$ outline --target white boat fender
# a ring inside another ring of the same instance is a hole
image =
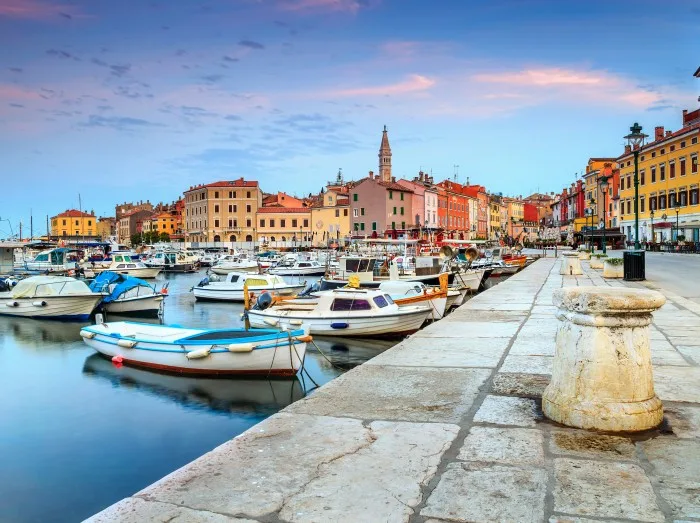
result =
[[[264,321],[267,325],[273,326],[277,326],[279,324],[279,320],[277,320],[269,318],[265,318]]]
[[[16,307],[20,304],[19,303],[15,301],[13,302],[7,302],[5,305],[8,307]]]
[[[138,342],[134,340],[122,339],[117,340],[117,345],[124,348],[134,348],[137,344]]]
[[[210,352],[213,347],[208,347],[206,348],[200,349],[187,352],[186,355],[187,359],[200,359],[209,356]]]
[[[253,343],[241,343],[235,344],[236,343],[228,345],[227,349],[231,352],[236,353],[252,352],[255,349],[257,345]]]
[[[80,336],[84,338],[91,339],[95,338],[96,334],[96,333],[90,331],[82,330],[80,332]]]
[[[31,303],[33,304],[31,305],[38,307],[44,307],[48,304],[44,301],[36,301]]]
[[[290,320],[289,323],[290,325],[299,326],[303,325],[303,321],[299,320]]]

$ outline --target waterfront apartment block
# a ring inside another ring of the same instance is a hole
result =
[[[184,194],[185,206],[185,241],[194,242],[250,242],[257,241],[256,232],[256,216],[262,204],[263,196],[257,181],[249,181],[240,178],[232,181],[222,181],[190,187]]]
[[[700,173],[698,158],[700,151],[700,109],[691,112],[684,110],[682,114],[682,127],[677,131],[666,130],[660,126],[656,127],[650,141],[639,148],[639,241],[652,241],[652,210],[653,212],[653,241],[675,241],[679,236],[688,241],[700,242],[700,204],[699,197]],[[620,170],[620,218],[622,231],[630,241],[634,241],[634,152],[628,145],[624,152],[617,160]]]
[[[69,238],[76,239],[82,237],[94,237],[99,235],[98,230],[98,220],[93,211],[89,213],[73,209],[69,209],[51,218],[51,236],[57,238]]]

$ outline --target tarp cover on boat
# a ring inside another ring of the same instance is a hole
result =
[[[84,282],[69,277],[51,276],[34,276],[19,281],[12,291],[11,298],[27,298],[66,295],[73,295],[90,294],[91,290]]]
[[[94,292],[107,292],[110,294],[103,299],[103,303],[109,303],[115,301],[121,297],[134,297],[143,293],[138,291],[145,291],[149,294],[153,294],[155,291],[154,287],[147,282],[138,278],[109,271],[104,271],[96,276],[90,285],[90,289]]]

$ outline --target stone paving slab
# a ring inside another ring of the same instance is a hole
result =
[[[287,412],[376,420],[376,419],[449,423],[458,423],[471,406],[480,388],[491,373],[490,369],[425,368],[367,365],[358,368],[340,377],[302,401],[296,402],[286,409]]]
[[[563,286],[650,287],[654,282],[609,281],[584,263],[582,276],[560,276],[558,259],[546,258],[469,301],[450,315],[332,382],[164,479],[95,516],[92,521],[257,521],[261,523],[320,521],[437,523],[474,521],[551,522],[700,521],[700,305],[663,290],[668,300],[649,328],[655,385],[666,414],[662,427],[639,435],[607,434],[566,428],[543,418],[540,406],[542,393],[549,382],[558,326],[551,294]]]
[[[420,515],[454,521],[486,521],[541,522],[543,517],[546,492],[547,473],[544,469],[516,467],[509,467],[484,463],[452,463],[448,467]]]

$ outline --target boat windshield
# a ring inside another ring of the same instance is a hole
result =
[[[367,300],[361,299],[336,298],[331,306],[331,311],[350,311],[367,310],[371,310],[372,308],[370,304]]]

